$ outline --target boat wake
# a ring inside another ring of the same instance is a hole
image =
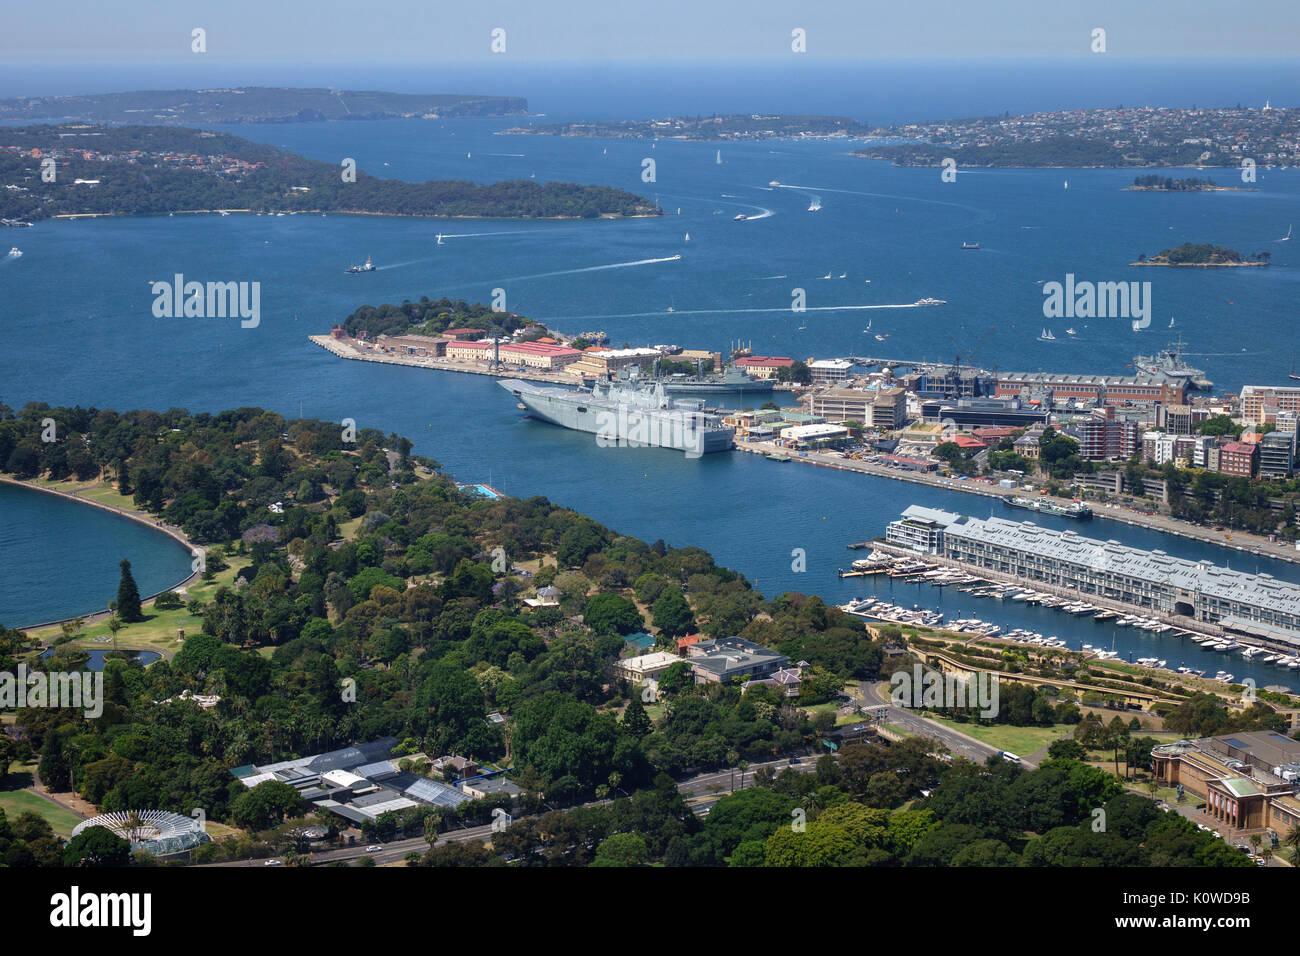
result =
[[[584,273],[657,264],[676,261],[683,257],[679,254],[670,256],[644,259],[621,262],[536,274],[510,277],[496,281],[503,282],[545,278]]]
[[[674,309],[673,316],[776,313],[790,313],[790,306],[775,308],[727,308],[705,309]],[[908,309],[922,307],[916,303],[900,304],[851,305],[839,306],[809,306],[804,310],[808,312],[833,312],[890,309]],[[661,311],[592,315],[571,315],[549,317],[549,320],[557,321],[562,318],[576,320],[601,320],[652,317],[662,317],[666,314]],[[546,317],[539,317],[539,321],[548,321]]]

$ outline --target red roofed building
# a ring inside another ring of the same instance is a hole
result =
[[[453,328],[441,333],[445,336],[454,339],[471,339],[483,336],[485,333],[485,329],[469,328]]]
[[[1219,472],[1225,474],[1248,477],[1254,477],[1258,456],[1258,445],[1248,444],[1240,442],[1231,442],[1222,446],[1219,452]]]
[[[676,649],[679,654],[687,648],[696,644],[700,641],[701,637],[698,633],[696,634],[690,634],[676,640]]]
[[[978,451],[986,449],[988,447],[986,443],[974,437],[965,435],[956,435],[950,440],[964,451]]]
[[[972,429],[972,434],[987,443],[1011,437],[1019,430],[1017,428],[1006,426],[999,426],[997,427],[979,427]]]
[[[537,341],[506,344],[500,346],[500,355],[503,361],[509,361],[540,368],[552,368],[564,366],[578,359],[583,355],[582,351],[552,343]]]
[[[793,367],[794,360],[788,357],[756,356],[744,356],[734,360],[733,365],[746,371],[754,377],[765,379],[775,377],[780,369]]]

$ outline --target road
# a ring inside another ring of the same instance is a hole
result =
[[[897,707],[873,685],[863,682],[860,686],[860,697],[858,701],[862,707],[870,710],[885,706],[887,713],[885,722],[899,728],[907,733],[935,738],[955,756],[963,757],[982,764],[988,757],[998,755],[998,749],[955,731],[939,723],[921,716],[911,709]],[[1036,765],[1022,758],[1022,764],[1031,770]]]
[[[706,816],[715,803],[730,792],[752,785],[755,771],[767,767],[777,770],[788,768],[801,772],[810,772],[815,769],[817,755],[800,755],[793,758],[797,762],[792,764],[790,757],[750,764],[743,770],[735,768],[698,774],[678,782],[678,789],[696,816]],[[349,862],[365,856],[371,856],[377,865],[401,862],[411,852],[422,854],[430,848],[424,837],[420,836],[379,844],[361,844],[316,851],[311,854],[311,866],[325,866],[338,861]],[[436,845],[475,840],[486,843],[491,840],[491,824],[448,831],[439,836]],[[266,867],[273,858],[231,861],[201,865],[205,867]],[[592,801],[583,806],[602,806],[612,801]],[[380,845],[382,849],[372,852],[367,850],[367,845]]]

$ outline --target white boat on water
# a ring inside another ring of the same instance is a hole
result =
[[[1040,341],[1055,341],[1055,337],[1051,330],[1044,327],[1038,339]]]
[[[8,257],[13,258],[17,258],[23,255],[22,251],[16,246],[10,249],[8,253]]]

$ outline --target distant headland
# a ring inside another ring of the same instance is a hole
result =
[[[227,134],[174,126],[97,126],[67,124],[55,126],[0,127],[0,219],[33,221],[60,216],[166,215],[202,210],[281,214],[316,212],[452,218],[582,219],[658,216],[663,212],[653,201],[618,188],[559,182],[540,183],[530,179],[481,184],[461,180],[414,183],[377,178],[356,168],[309,159],[292,152]]]
[[[873,128],[869,125],[846,117],[813,115],[744,114],[702,116],[611,122],[577,122],[520,126],[500,131],[499,135],[545,135],[588,138],[667,139],[714,142],[801,138],[843,138],[868,136]]]
[[[405,94],[375,91],[356,91],[315,88],[236,87],[195,90],[138,91],[71,96],[25,97],[0,100],[0,121],[76,120],[93,123],[143,125],[282,123],[400,118],[443,119],[448,118],[521,115],[527,112],[527,100],[521,97],[451,94]]]

